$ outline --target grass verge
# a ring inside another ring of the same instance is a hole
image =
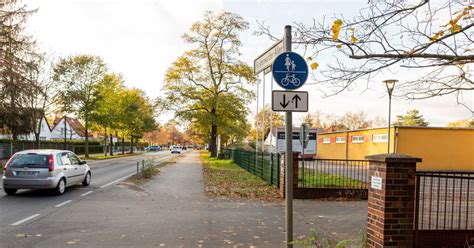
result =
[[[107,156],[101,155],[91,156],[88,158],[83,157],[85,156],[80,156],[80,159],[83,160],[104,160],[116,158],[125,157],[133,156],[137,155],[141,155],[143,153],[132,153],[134,154],[127,153],[123,154],[119,153],[120,154],[115,154],[112,156]]]
[[[206,194],[213,196],[240,197],[243,198],[257,199],[267,201],[276,201],[281,199],[279,193],[275,187],[273,187],[258,177],[244,170],[230,160],[211,158],[209,153],[205,151],[202,151],[200,156],[203,163],[203,169]]]
[[[161,169],[169,165],[176,163],[176,159],[177,160],[183,156],[181,154],[180,156],[174,157],[168,160],[161,162],[157,162],[152,159],[147,160],[145,161],[145,165],[143,171],[142,170],[137,178],[137,176],[133,176],[128,179],[127,182],[136,185],[141,185],[147,182],[161,171]],[[141,170],[141,166],[140,169]]]
[[[319,171],[305,169],[304,185],[310,185],[313,187],[317,186],[323,188],[339,188],[343,187],[352,188],[363,188],[367,187],[367,183],[363,181],[347,177],[341,176],[334,174],[321,172]],[[304,170],[300,169],[298,175],[298,182],[301,186],[303,182],[303,178],[302,174]]]

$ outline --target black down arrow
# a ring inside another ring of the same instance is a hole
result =
[[[280,105],[284,108],[286,108],[290,102],[291,101],[286,102],[286,96],[284,93],[283,98],[283,102],[280,102]]]

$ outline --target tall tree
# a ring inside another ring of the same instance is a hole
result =
[[[307,124],[310,128],[324,128],[323,117],[323,113],[319,111],[318,111],[314,113],[308,113],[303,117],[302,122]]]
[[[111,138],[109,140],[110,144],[110,155],[113,155],[112,144],[113,146],[112,136],[117,130],[120,126],[120,105],[116,104],[125,90],[123,80],[120,75],[114,74],[106,74],[101,82],[97,84],[96,99],[94,103],[94,107],[92,111],[91,121],[101,127],[105,130],[104,135]]]
[[[36,11],[28,10],[27,7],[14,0],[0,1],[0,118],[0,122],[9,129],[12,135],[13,139],[17,139],[18,135],[23,134],[31,133],[32,121],[31,114],[33,110],[26,105],[30,92],[37,90],[31,82],[30,76],[38,70],[38,62],[42,56],[35,50],[35,41],[29,36],[24,33],[25,25],[29,16]]]
[[[43,124],[43,120],[45,120],[47,115],[55,111],[54,101],[57,96],[57,88],[54,82],[51,78],[52,66],[49,61],[45,57],[39,61],[39,65],[38,70],[32,71],[30,75],[31,83],[33,87],[27,96],[27,105],[30,110],[31,108],[31,122],[32,126],[31,128],[34,134],[35,138],[36,147],[40,148],[40,139],[41,131]]]
[[[336,94],[346,89],[355,82],[360,81],[370,85],[376,75],[386,72],[390,75],[393,70],[410,70],[410,74],[417,76],[400,83],[397,88],[407,99],[420,99],[449,94],[454,94],[458,97],[458,101],[462,101],[462,94],[474,91],[474,86],[472,65],[474,61],[473,8],[472,1],[461,1],[445,0],[439,1],[419,0],[415,1],[397,0],[367,1],[357,16],[346,18],[342,16],[329,20],[316,20],[308,25],[301,23],[295,23],[295,37],[293,41],[299,44],[306,44],[306,49],[313,52],[308,58],[313,69],[320,67],[318,76],[314,77],[314,81],[328,86],[326,94]],[[257,34],[265,34],[277,40],[269,31],[269,27],[262,25]],[[327,54],[335,58],[326,64],[317,60]]]
[[[460,120],[448,123],[447,126],[448,127],[467,127],[474,128],[474,118],[470,119],[472,120],[464,119],[466,120]]]
[[[426,122],[422,115],[420,114],[418,110],[414,109],[413,110],[409,110],[406,115],[397,115],[397,121],[393,123],[393,125],[398,126],[428,126],[430,122]]]
[[[361,129],[367,128],[371,126],[371,122],[370,121],[367,117],[365,113],[366,112],[361,111],[359,112],[347,112],[341,117],[340,122],[350,130]]]
[[[236,14],[225,12],[215,14],[210,11],[206,11],[202,20],[192,24],[190,32],[183,35],[183,40],[195,46],[177,59],[166,72],[164,89],[166,96],[163,102],[166,107],[174,112],[177,117],[188,121],[192,121],[209,126],[209,146],[212,158],[217,156],[217,139],[222,122],[222,114],[228,110],[237,109],[246,109],[246,105],[253,96],[252,92],[245,88],[243,81],[252,84],[255,80],[251,67],[238,59],[241,44],[239,33],[248,28],[248,23]],[[223,104],[222,98],[241,99],[234,102],[240,106]]]
[[[88,145],[89,139],[90,118],[94,109],[97,93],[97,85],[103,80],[107,70],[107,67],[101,58],[97,56],[83,55],[79,55],[75,56],[70,56],[65,58],[61,58],[54,66],[53,80],[60,86],[60,90],[58,99],[58,103],[64,112],[71,112],[84,120],[85,128],[85,157],[89,157]]]
[[[154,111],[153,106],[149,99],[146,97],[144,92],[138,89],[132,88],[134,89],[128,89],[121,95],[119,103],[120,105],[120,127],[130,138],[130,147],[131,145],[130,153],[133,153],[133,149],[134,141],[138,141],[139,138],[143,137],[144,132],[156,130],[156,123],[153,115]]]

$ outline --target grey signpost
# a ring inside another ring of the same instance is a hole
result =
[[[266,73],[268,68],[271,68],[273,78],[285,91],[272,91],[272,111],[278,111],[285,112],[285,219],[286,241],[287,247],[293,247],[292,243],[293,239],[293,171],[292,167],[293,163],[293,150],[292,144],[293,140],[292,125],[292,112],[308,112],[308,92],[294,91],[300,87],[305,83],[308,76],[308,67],[304,58],[297,54],[292,52],[292,44],[291,25],[285,26],[283,40],[276,43],[261,55],[254,61],[254,74],[262,72]],[[270,59],[274,60],[272,64],[269,63]]]
[[[292,161],[293,157],[292,144],[292,112],[289,111],[285,113],[285,143],[286,141],[285,161],[285,212],[286,217],[285,220],[286,237],[287,247],[294,247],[291,243],[293,240],[293,178]],[[285,28],[284,42],[285,46],[285,51],[291,52],[292,48],[292,41],[291,26],[287,25]]]

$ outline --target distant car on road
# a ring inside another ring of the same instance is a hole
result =
[[[180,154],[182,150],[183,149],[179,146],[172,146],[171,151],[172,155],[173,153],[177,153]]]
[[[37,150],[27,150],[15,153],[5,165],[2,179],[5,193],[9,195],[14,195],[18,189],[54,189],[55,193],[61,196],[65,191],[66,187],[80,183],[84,186],[89,186],[91,182],[91,172],[89,167],[85,161],[80,160],[78,156],[71,151],[61,150],[54,150],[41,149]]]
[[[146,152],[147,151],[160,151],[161,149],[161,147],[159,146],[148,146],[144,148]]]

